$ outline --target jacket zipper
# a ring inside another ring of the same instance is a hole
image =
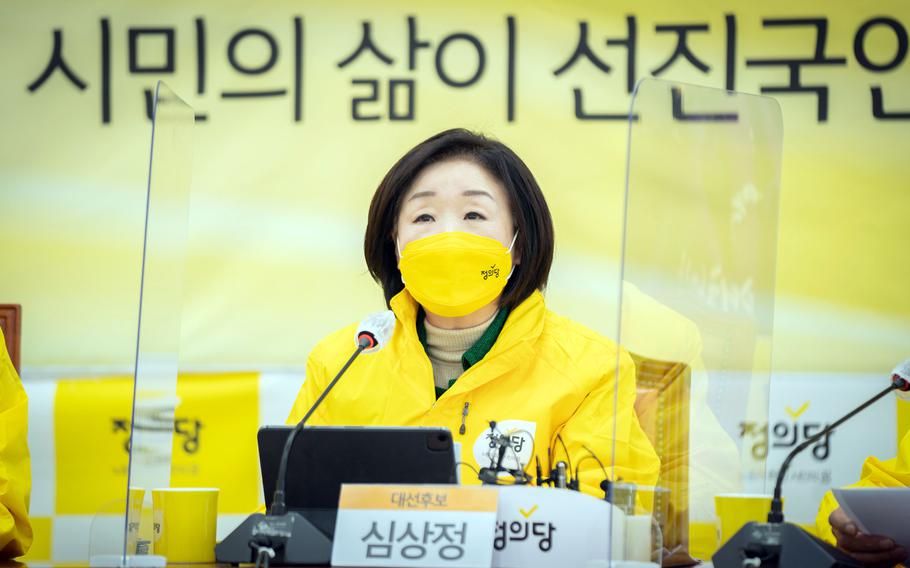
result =
[[[459,430],[459,435],[464,435],[466,432],[466,419],[468,415],[469,411],[469,407],[470,403],[469,402],[465,402],[462,413],[462,417],[461,424]]]

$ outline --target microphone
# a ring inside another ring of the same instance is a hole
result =
[[[556,469],[555,486],[558,488],[567,488],[567,464],[563,461],[559,461],[556,465]]]
[[[892,384],[897,384],[898,386],[895,393],[898,398],[905,401],[910,401],[910,359],[907,359],[896,367],[894,369],[891,376]]]
[[[901,398],[910,401],[910,358],[892,370],[890,385],[833,423],[795,447],[786,457],[781,466],[776,481],[771,506],[766,523],[749,522],[716,552],[712,559],[714,567],[721,568],[746,566],[747,559],[751,562],[748,566],[773,566],[783,568],[802,566],[859,567],[863,566],[845,553],[811,535],[796,525],[784,522],[781,493],[783,481],[791,462],[797,455],[876,402],[893,391]]]
[[[324,389],[303,417],[289,434],[282,452],[272,503],[267,515],[252,514],[224,540],[216,546],[216,561],[236,564],[253,562],[267,565],[272,558],[279,564],[329,564],[332,541],[317,529],[299,513],[287,511],[285,490],[287,479],[287,466],[294,442],[303,430],[306,423],[354,361],[360,354],[377,352],[387,344],[393,335],[396,321],[393,312],[387,310],[369,315],[357,326],[355,334],[355,350],[334,378]]]
[[[355,340],[356,349],[335,377],[326,387],[288,437],[282,453],[276,486],[270,511],[270,515],[281,515],[286,514],[285,491],[287,472],[287,464],[294,442],[308,420],[330,392],[353,362],[362,353],[372,353],[381,349],[391,337],[394,331],[395,319],[394,313],[388,310],[369,315],[358,325]]]
[[[396,321],[393,311],[387,310],[368,315],[359,323],[355,337],[355,341],[359,346],[364,339],[369,339],[369,344],[363,349],[363,353],[372,353],[377,351],[386,345],[391,338],[394,332]]]

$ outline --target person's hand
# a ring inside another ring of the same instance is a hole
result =
[[[865,565],[872,566],[891,567],[907,559],[907,551],[897,545],[890,538],[882,536],[865,534],[858,530],[856,525],[840,507],[829,515],[829,522],[837,541],[837,546]]]

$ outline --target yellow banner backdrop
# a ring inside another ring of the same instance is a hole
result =
[[[186,364],[233,366],[299,365],[319,337],[381,306],[381,294],[365,273],[361,249],[368,200],[385,171],[406,149],[439,130],[459,125],[489,133],[514,147],[536,174],[553,210],[557,231],[557,253],[549,294],[551,307],[602,330],[611,331],[611,308],[594,282],[615,281],[615,272],[599,261],[619,253],[629,96],[636,79],[652,76],[779,97],[785,126],[775,350],[776,367],[794,370],[884,371],[906,356],[910,338],[908,238],[908,127],[910,120],[909,4],[901,1],[712,2],[508,2],[492,0],[449,3],[373,2],[154,2],[12,0],[0,5],[0,118],[0,301],[24,304],[24,365],[127,365],[133,357],[148,154],[150,94],[156,80],[164,79],[197,110],[196,146],[181,359]]]

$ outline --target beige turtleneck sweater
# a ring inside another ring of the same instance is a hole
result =
[[[440,388],[447,389],[449,385],[449,381],[460,376],[463,372],[462,359],[463,354],[477,342],[495,318],[498,312],[486,321],[476,326],[463,329],[445,329],[434,326],[425,319],[424,323],[426,334],[427,353],[432,365],[435,385]]]

